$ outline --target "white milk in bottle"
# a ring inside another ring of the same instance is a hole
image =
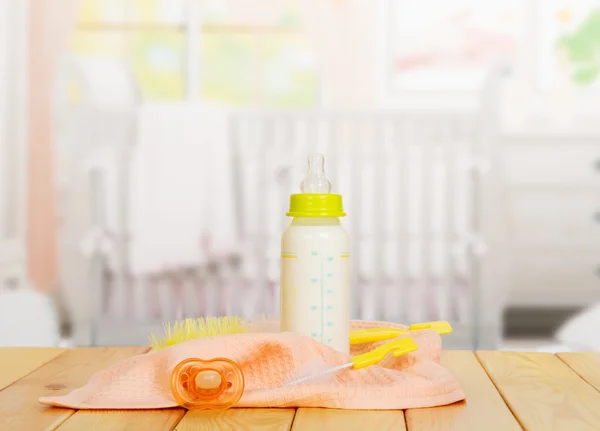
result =
[[[301,193],[291,195],[288,215],[294,218],[283,233],[281,248],[281,330],[285,332],[297,332],[308,336],[341,352],[349,353],[350,312],[350,243],[348,234],[340,223],[339,217],[345,216],[341,195],[330,193],[331,185],[324,173],[324,158],[320,153],[309,157],[307,174],[301,185]]]

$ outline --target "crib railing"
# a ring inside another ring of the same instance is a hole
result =
[[[485,168],[492,162],[487,152],[479,111],[406,113],[402,112],[348,111],[268,112],[252,110],[232,113],[229,124],[239,247],[227,254],[213,255],[205,240],[198,239],[207,261],[197,266],[171,268],[141,277],[132,277],[124,266],[108,264],[108,255],[96,251],[91,260],[90,277],[95,293],[94,342],[98,344],[139,342],[164,321],[191,316],[237,314],[248,317],[265,314],[276,318],[279,308],[279,246],[281,233],[289,221],[285,215],[290,194],[299,191],[309,152],[319,151],[325,154],[327,175],[333,184],[333,191],[342,194],[348,216],[342,220],[352,238],[352,318],[386,320],[406,323],[430,320],[449,320],[455,328],[450,344],[460,348],[493,347],[485,340],[487,331],[497,331],[502,322],[488,317],[499,315],[500,302],[488,299],[494,287],[484,285],[482,274],[482,252],[489,243],[481,228],[482,207],[481,196],[486,194]]]

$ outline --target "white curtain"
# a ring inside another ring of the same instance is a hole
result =
[[[376,103],[377,91],[377,49],[381,42],[378,38],[378,14],[383,3],[377,0],[304,0],[298,3],[301,8],[302,24],[317,54],[322,90],[323,102],[325,106],[368,106]]]
[[[28,41],[28,59],[23,75],[27,77],[27,180],[27,236],[28,274],[34,285],[41,290],[52,291],[57,283],[56,228],[56,203],[55,190],[52,109],[52,87],[58,59],[68,48],[68,41],[75,23],[74,18],[78,1],[74,0],[29,0],[27,25]]]

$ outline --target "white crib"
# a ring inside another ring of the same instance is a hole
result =
[[[348,216],[343,222],[352,236],[353,318],[386,320],[409,323],[431,320],[450,320],[456,331],[445,339],[446,346],[457,348],[497,348],[502,328],[503,281],[501,200],[496,189],[501,171],[490,140],[495,133],[494,94],[488,91],[481,108],[458,111],[379,111],[375,110],[239,111],[229,113],[227,133],[233,184],[238,245],[224,253],[211,253],[210,238],[196,238],[203,259],[196,264],[188,262],[141,274],[130,271],[131,226],[127,225],[129,206],[129,151],[135,151],[136,105],[125,110],[91,109],[89,105],[64,115],[63,122],[74,121],[68,141],[93,138],[94,144],[84,149],[63,148],[72,158],[70,166],[78,166],[103,147],[114,166],[104,164],[88,170],[74,169],[63,180],[62,270],[65,295],[71,298],[71,309],[77,309],[75,344],[115,345],[145,343],[149,333],[167,321],[190,316],[236,314],[251,317],[262,313],[275,317],[279,307],[279,239],[285,224],[289,193],[298,192],[308,153],[317,150],[326,154],[326,171],[336,192],[342,193]],[[105,124],[108,117],[116,126],[110,131],[93,130],[93,124]],[[83,237],[92,238],[84,255],[79,248]],[[111,231],[106,220],[115,217],[118,228]],[[108,134],[101,143],[98,134]],[[117,193],[106,193],[111,186]]]
[[[493,192],[499,172],[486,137],[488,119],[482,111],[444,112],[379,112],[363,111],[269,112],[245,112],[232,115],[234,159],[239,207],[237,212],[242,254],[240,275],[245,285],[256,283],[254,304],[262,304],[262,312],[276,314],[279,306],[279,243],[281,233],[289,221],[285,217],[290,193],[297,192],[306,168],[306,155],[315,150],[326,154],[326,172],[336,191],[342,194],[348,216],[343,222],[349,230],[352,241],[353,318],[411,323],[434,320],[450,320],[456,332],[446,339],[447,345],[462,348],[494,348],[501,335],[502,289],[500,247],[501,197]]]

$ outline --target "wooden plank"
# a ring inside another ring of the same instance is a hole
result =
[[[286,431],[290,430],[294,417],[295,409],[277,409],[255,408],[251,409],[241,408],[234,408],[222,411],[199,411],[189,410],[177,427],[177,431],[218,431],[225,430],[242,431],[246,430],[259,431]]]
[[[2,347],[0,350],[0,391],[19,379],[55,358],[68,349],[61,348],[12,347]]]
[[[147,351],[148,347],[121,347],[117,348],[81,348],[69,350],[50,362],[0,392],[0,414],[3,429],[26,430],[54,430],[75,412],[74,410],[47,406],[42,404],[38,401],[41,396],[62,395],[84,385],[92,374],[124,358],[143,353]]]
[[[432,408],[410,409],[405,412],[408,431],[467,431],[471,430],[502,431],[522,430],[518,423],[473,353],[469,351],[442,351],[441,364],[448,368],[459,381],[466,395],[466,400],[452,405]]]
[[[185,413],[186,409],[164,409],[160,410],[144,410],[140,411],[134,410],[79,410],[58,428],[59,431],[78,431],[82,430],[97,431],[105,430],[116,431],[158,431],[166,430],[170,431],[174,429]]]
[[[567,430],[571,431],[600,429],[600,394],[553,354],[547,353],[538,353],[483,351],[477,352],[477,356],[515,416],[526,430],[535,431]]]
[[[330,409],[308,408],[299,408],[296,413],[292,429],[292,431],[324,430],[331,431],[358,431],[371,430],[384,431],[388,430],[401,431],[407,431],[403,410],[389,411],[344,410]]]
[[[593,352],[566,352],[564,353],[557,353],[557,357],[565,363],[583,379],[597,390],[600,391],[600,354]]]

